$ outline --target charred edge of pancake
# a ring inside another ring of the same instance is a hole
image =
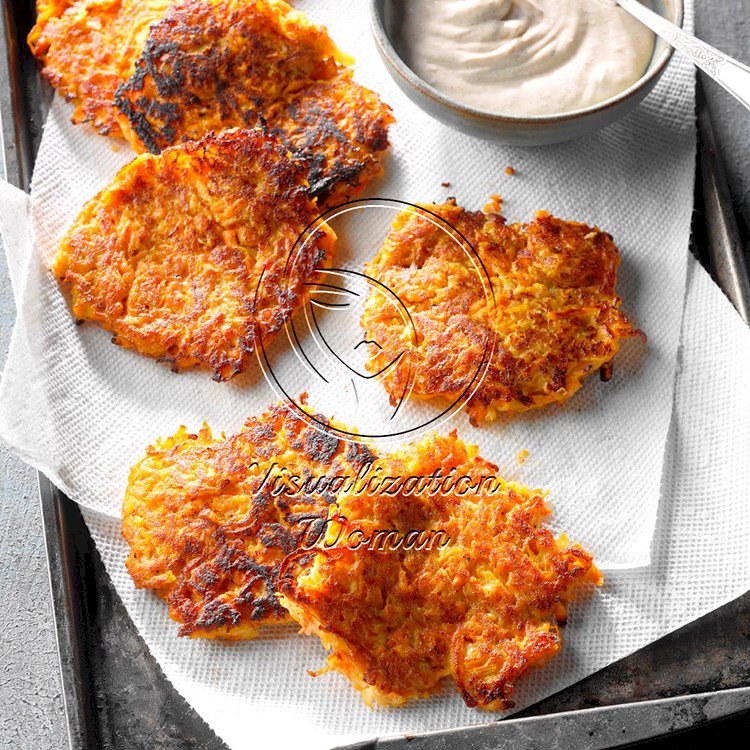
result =
[[[146,43],[131,77],[117,88],[114,103],[128,119],[133,130],[147,150],[155,154],[177,141],[176,125],[180,118],[180,104],[188,107],[199,102],[194,96],[183,91],[189,72],[196,76],[201,73],[202,67],[194,59],[195,55],[191,52],[184,52],[178,43],[171,41],[160,41],[153,35],[165,30],[169,35],[188,36],[196,30],[177,16],[168,16],[152,26]],[[239,114],[247,127],[257,127],[267,134],[268,130],[264,117],[260,111],[245,110]],[[153,81],[159,100],[145,96],[134,96],[139,92],[143,92],[148,77]],[[160,64],[164,58],[169,59],[170,73],[164,73]],[[259,109],[262,102],[257,99],[253,102]],[[179,103],[168,101],[175,98]]]
[[[353,139],[341,130],[337,123],[336,113],[325,99],[302,104],[299,96],[286,107],[290,122],[303,124],[304,141],[295,143],[285,129],[279,125],[268,132],[279,140],[308,171],[308,180],[310,184],[310,194],[323,204],[342,182],[356,188],[360,183],[360,175],[375,162],[374,154],[385,150],[389,147],[388,128],[391,120],[382,115],[374,125],[376,133],[369,138],[361,122],[357,118],[358,131]],[[325,145],[329,138],[346,147],[353,141],[372,152],[367,158],[356,161],[346,160],[344,164],[337,158],[333,164]]]
[[[261,564],[246,555],[237,555],[236,550],[226,545],[215,559],[214,567],[228,576],[235,572],[250,574],[243,583],[242,593],[229,603],[211,600],[200,606],[200,613],[196,618],[188,615],[193,606],[190,590],[209,589],[219,580],[210,567],[195,572],[200,585],[196,586],[189,580],[168,596],[168,603],[188,617],[177,633],[181,636],[188,636],[198,631],[211,631],[239,626],[247,618],[254,622],[272,619],[283,620],[289,615],[277,599],[279,565],[269,566]],[[249,612],[241,611],[249,606]]]
[[[145,96],[138,96],[132,102],[129,94],[142,91],[147,77],[151,77],[161,98],[176,96],[185,82],[183,70],[183,57],[177,44],[173,42],[161,43],[149,36],[131,78],[118,86],[114,100],[115,105],[128,119],[132,128],[146,149],[156,155],[164,148],[174,143],[176,136],[175,125],[179,118],[179,106],[175,103],[151,99]],[[172,57],[173,75],[164,74],[159,71],[158,60],[167,55]],[[164,123],[159,127],[151,121]]]
[[[225,529],[216,529],[219,546],[209,561],[201,562],[179,587],[168,596],[169,605],[179,611],[184,621],[178,635],[189,636],[201,631],[209,632],[237,627],[248,619],[253,622],[287,619],[288,613],[277,599],[281,589],[279,575],[283,561],[270,565],[260,563],[237,548],[232,541],[232,534]],[[281,405],[274,405],[269,411],[270,420],[282,419],[281,431],[290,433],[290,446],[310,459],[330,468],[337,457],[345,455],[355,465],[375,459],[374,454],[365,446],[352,450],[352,446],[329,432],[312,428]],[[303,528],[293,531],[279,523],[263,523],[263,514],[271,503],[278,503],[280,496],[272,500],[266,491],[252,506],[253,530],[245,529],[238,536],[252,533],[266,549],[277,548],[285,557],[296,552],[302,540]],[[246,575],[240,595],[224,603],[211,598],[212,590],[220,581],[230,579],[235,572]],[[315,534],[324,531],[328,513],[327,506],[288,515],[289,523],[304,519],[314,519],[309,533]],[[247,431],[253,441],[264,441],[277,434],[269,422],[256,422]],[[192,591],[207,597],[206,603],[194,604]],[[316,418],[328,426],[328,419],[317,413]]]

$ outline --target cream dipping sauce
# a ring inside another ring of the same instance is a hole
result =
[[[404,15],[401,36],[401,53],[407,63],[423,80],[460,102],[485,110],[508,115],[542,115],[569,112],[603,101],[625,90],[643,75],[651,59],[655,42],[654,34],[610,0],[403,0]]]

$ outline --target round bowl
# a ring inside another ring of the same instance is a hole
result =
[[[625,115],[637,106],[656,85],[672,56],[674,49],[657,37],[654,53],[645,73],[638,81],[620,94],[599,103],[574,111],[542,116],[515,116],[499,114],[475,108],[457,101],[425,82],[412,71],[398,53],[394,40],[399,27],[401,0],[370,0],[371,24],[377,48],[391,76],[410,99],[427,113],[451,127],[466,133],[510,145],[535,146],[557,143],[581,137],[607,126]],[[684,0],[653,0],[651,7],[664,17],[680,26],[683,22]]]

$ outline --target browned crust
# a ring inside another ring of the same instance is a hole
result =
[[[216,380],[227,380],[248,367],[259,333],[266,339],[275,334],[304,299],[304,283],[331,258],[335,235],[322,223],[313,242],[307,243],[291,266],[286,265],[298,238],[316,217],[319,209],[308,195],[304,169],[292,162],[276,141],[258,131],[234,130],[168,149],[158,155],[142,154],[118,173],[112,184],[88,203],[62,242],[52,270],[71,289],[73,312],[79,320],[94,320],[114,334],[113,342],[169,363],[175,370],[196,365],[208,367]]]
[[[181,624],[180,634],[196,637],[240,639],[253,637],[261,625],[286,620],[287,612],[277,601],[279,569],[284,558],[298,549],[306,527],[299,519],[325,519],[333,496],[323,493],[273,496],[271,480],[265,476],[356,474],[362,464],[375,459],[370,451],[351,453],[348,444],[327,433],[314,430],[279,403],[259,418],[251,418],[236,436],[214,436],[206,425],[195,435],[182,428],[174,435],[148,448],[146,457],[132,468],[123,505],[123,534],[131,549],[126,564],[136,586],[155,590],[168,604],[170,616]]]
[[[136,61],[145,42],[150,24],[162,16],[169,4],[169,0],[38,0],[36,24],[29,34],[28,43],[34,55],[43,62],[42,73],[65,98],[75,104],[73,119],[75,123],[89,122],[102,135],[122,136],[118,121],[120,114],[114,103],[114,96],[118,87],[132,75]]]
[[[285,565],[281,580],[282,602],[307,633],[316,633],[331,651],[327,664],[349,678],[367,702],[397,705],[438,692],[445,677],[453,677],[467,705],[491,709],[508,708],[515,682],[530,669],[547,661],[561,649],[560,624],[565,622],[566,604],[580,583],[599,584],[602,578],[587,552],[563,538],[556,539],[540,524],[549,512],[541,492],[502,482],[500,491],[413,493],[367,492],[340,497],[336,524],[329,528],[327,549],[321,547],[316,557]],[[466,446],[454,433],[446,437],[431,436],[375,463],[385,477],[431,476],[438,468],[443,476],[497,477],[497,467],[479,457],[476,448]],[[444,530],[450,542],[421,549],[377,549],[364,545],[355,549],[347,541],[351,532],[361,532],[365,540],[379,530]]]
[[[208,131],[234,127],[262,126],[279,135],[291,152],[311,169],[312,194],[327,203],[353,197],[368,180],[380,173],[379,153],[387,147],[387,127],[393,120],[390,110],[375,94],[352,81],[349,71],[338,63],[344,59],[324,30],[280,0],[181,0],[153,27],[131,78],[119,88],[115,100],[122,113],[121,126],[135,148],[156,152],[181,140],[198,138]]]
[[[80,0],[36,0],[36,15],[35,24],[32,28],[27,38],[27,42],[31,50],[35,55],[43,53],[40,47],[40,39],[48,23],[60,18],[70,6]]]
[[[382,174],[381,153],[388,148],[388,127],[394,120],[390,108],[383,104],[375,93],[353,81],[348,71],[342,71],[332,79],[312,84],[288,100],[275,116],[268,119],[269,128],[307,168],[311,192],[323,207],[331,207],[356,198],[371,180]]]
[[[44,63],[43,73],[74,107],[73,122],[88,122],[102,134],[127,138],[136,150],[156,153],[172,145],[226,129],[260,127],[274,132],[294,157],[310,169],[310,192],[324,209],[356,197],[370,180],[382,173],[380,157],[388,145],[388,126],[394,121],[390,108],[374,93],[353,81],[346,64],[351,61],[335,47],[326,31],[280,0],[37,0],[37,23],[27,38],[32,51]]]
[[[497,213],[468,212],[452,203],[425,207],[442,217],[468,241],[483,264],[493,295],[487,294],[468,255],[439,228],[415,212],[405,212],[398,216],[377,257],[366,267],[366,273],[390,288],[408,307],[417,329],[417,341],[383,382],[393,398],[403,392],[410,370],[416,373],[414,396],[456,400],[471,387],[480,361],[492,352],[484,379],[466,406],[474,423],[495,418],[499,412],[517,412],[567,400],[581,385],[586,376],[613,361],[622,340],[639,334],[619,309],[621,301],[614,291],[620,255],[609,234],[580,223],[562,221],[542,212],[528,225],[510,225]],[[370,295],[361,326],[383,347],[372,352],[369,370],[375,373],[404,350],[403,321],[379,304],[379,295]]]

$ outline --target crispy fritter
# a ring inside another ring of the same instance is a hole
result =
[[[177,0],[162,20],[151,29],[133,75],[117,94],[117,103],[129,120],[132,130],[127,134],[136,149],[145,148],[154,153],[183,139],[196,139],[208,131],[237,126],[256,127],[267,110],[312,82],[333,77],[337,69],[336,57],[340,54],[326,33],[282,0]]]
[[[393,120],[390,109],[380,101],[378,95],[353,81],[350,72],[342,71],[332,79],[312,84],[287,100],[267,121],[272,133],[281,140],[294,156],[308,167],[311,192],[324,207],[339,205],[358,196],[369,181],[381,174],[380,153],[388,147],[388,127]]]
[[[292,153],[312,168],[311,185],[320,201],[336,202],[355,195],[367,181],[381,172],[378,153],[387,147],[387,127],[393,119],[389,108],[372,92],[355,83],[344,63],[348,62],[323,29],[281,0],[178,0],[160,22],[153,25],[131,79],[119,89],[115,100],[130,124],[126,134],[135,148],[156,152],[183,139],[195,139],[212,130],[260,125],[279,135]]]
[[[333,496],[324,483],[314,485],[315,492],[275,493],[274,478],[283,480],[288,475],[322,477],[353,474],[376,457],[362,444],[346,443],[327,433],[310,428],[279,403],[259,418],[251,418],[238,435],[214,437],[206,425],[195,435],[182,428],[173,436],[159,441],[147,450],[147,456],[132,468],[123,505],[123,534],[131,549],[126,565],[137,586],[155,590],[168,604],[170,616],[181,624],[180,634],[195,637],[241,639],[254,637],[261,625],[284,621],[288,614],[276,599],[278,574],[283,558],[295,551],[310,532],[310,525],[324,523]]]
[[[529,669],[545,662],[561,649],[560,624],[565,622],[567,600],[581,582],[600,584],[601,577],[588,552],[541,527],[541,521],[549,512],[541,492],[506,483],[496,475],[497,467],[478,456],[476,447],[467,446],[453,433],[446,437],[430,436],[376,462],[369,475],[402,479],[401,485],[369,484],[340,497],[325,539],[314,559],[290,556],[281,573],[281,601],[306,632],[317,634],[329,650],[328,665],[348,677],[368,704],[400,705],[409,700],[438,692],[445,677],[453,676],[467,705],[491,709],[507,708],[516,680]]]
[[[277,141],[256,131],[233,130],[167,149],[159,155],[143,154],[121,170],[110,185],[86,205],[62,243],[52,270],[71,288],[74,315],[80,320],[95,320],[114,334],[113,342],[170,363],[176,369],[200,365],[211,369],[216,380],[225,380],[246,369],[260,333],[265,340],[279,330],[304,298],[305,283],[332,255],[335,235],[323,222],[289,267],[285,265],[299,236],[317,216],[318,208],[308,194],[304,168],[289,160]]]
[[[416,346],[404,330],[404,320],[381,304],[382,295],[372,294],[367,301],[361,324],[380,349],[371,344],[368,368],[373,374],[401,353],[405,354],[383,381],[393,401],[403,393],[409,378],[414,378],[413,395],[425,398],[443,397],[455,401],[470,393],[482,361],[487,364],[484,379],[468,400],[466,408],[474,424],[495,418],[499,412],[519,412],[566,400],[581,387],[584,377],[602,367],[605,373],[624,339],[640,334],[619,309],[621,301],[614,291],[620,255],[610,235],[580,223],[562,221],[540,211],[532,223],[510,225],[497,213],[468,212],[452,203],[425,207],[443,218],[469,242],[486,270],[491,295],[470,255],[441,228],[415,211],[399,213],[379,253],[366,268],[366,273],[392,290],[409,310],[416,329]]]
[[[27,41],[32,52],[36,54],[40,36],[49,22],[60,18],[71,5],[82,1],[80,0],[36,0],[36,18],[35,25],[28,34]]]
[[[118,87],[130,78],[147,37],[150,24],[160,18],[170,4],[170,0],[37,0],[37,22],[27,38],[34,55],[44,63],[42,72],[66,99],[75,103],[73,121],[77,123],[88,122],[102,134],[122,135],[117,119],[122,116],[114,104],[114,96]]]

